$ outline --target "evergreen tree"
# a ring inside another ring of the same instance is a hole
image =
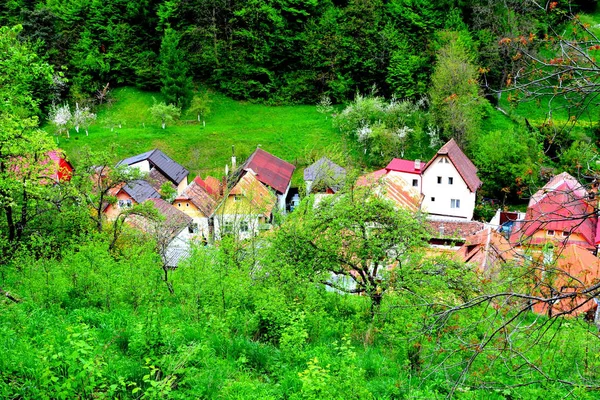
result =
[[[180,36],[174,29],[168,28],[165,31],[160,50],[160,70],[161,92],[165,98],[166,102],[174,104],[181,108],[185,108],[189,103],[192,91],[192,81],[188,74],[188,67],[185,54],[179,47]]]

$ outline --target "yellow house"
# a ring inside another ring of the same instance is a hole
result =
[[[223,235],[232,234],[241,239],[246,239],[258,234],[260,228],[271,222],[272,210],[277,204],[277,198],[274,192],[269,189],[256,178],[256,174],[252,170],[248,170],[237,183],[229,192],[222,203],[218,206],[214,214],[214,220],[215,238],[220,239]]]
[[[212,233],[212,228],[211,219],[217,204],[216,196],[212,193],[212,189],[205,184],[198,176],[191,184],[187,186],[179,196],[173,201],[173,206],[187,215],[192,218],[192,223],[189,230],[199,239],[208,241]]]

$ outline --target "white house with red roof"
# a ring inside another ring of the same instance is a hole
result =
[[[418,189],[422,195],[421,209],[426,212],[433,218],[454,218],[468,220],[472,220],[476,198],[476,192],[482,183],[477,174],[477,169],[452,138],[436,154],[424,167],[419,160],[413,161],[398,159],[393,159],[381,173],[391,175],[398,175],[405,179],[413,187]]]

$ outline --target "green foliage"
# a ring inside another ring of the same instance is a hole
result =
[[[185,108],[188,106],[192,92],[192,83],[191,79],[188,75],[188,66],[185,58],[185,54],[179,47],[180,37],[179,33],[168,27],[164,32],[164,36],[161,44],[160,53],[160,71],[161,91],[167,103],[173,104],[180,108]]]
[[[198,122],[202,121],[204,127],[205,125],[205,118],[211,111],[210,105],[213,101],[209,98],[209,94],[206,90],[194,96],[191,102],[188,112],[192,113],[197,115]]]
[[[473,59],[473,42],[468,32],[464,31],[458,32],[444,31],[440,36],[441,46],[438,51],[436,64],[431,79],[430,93],[432,110],[438,124],[443,127],[446,137],[455,139],[461,147],[466,148],[479,129],[483,115],[482,107],[484,102],[479,93],[478,78],[478,71]]]
[[[149,110],[151,117],[156,121],[161,123],[162,129],[166,129],[166,123],[171,122],[178,118],[181,114],[181,108],[176,106],[173,104],[168,105],[163,102],[157,102],[155,101],[153,106]]]

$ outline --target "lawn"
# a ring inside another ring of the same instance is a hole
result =
[[[72,128],[70,140],[64,137],[57,138],[58,144],[77,165],[78,151],[85,144],[94,149],[105,147],[112,143],[117,144],[117,160],[156,148],[160,149],[190,170],[192,176],[212,174],[222,176],[226,164],[230,162],[233,145],[238,162],[242,162],[258,147],[298,166],[294,178],[295,185],[300,183],[302,169],[316,158],[326,154],[340,153],[344,147],[341,136],[332,126],[331,119],[317,112],[315,106],[271,106],[235,101],[217,93],[211,93],[211,112],[206,119],[206,128],[196,121],[196,116],[184,114],[180,121],[170,124],[163,130],[157,122],[152,121],[147,109],[153,104],[153,97],[160,101],[160,94],[141,91],[130,87],[114,89],[113,94],[116,101],[111,107],[103,106],[98,110],[98,119],[90,128],[88,137],[82,130],[78,134]],[[110,125],[117,125],[112,131]]]

